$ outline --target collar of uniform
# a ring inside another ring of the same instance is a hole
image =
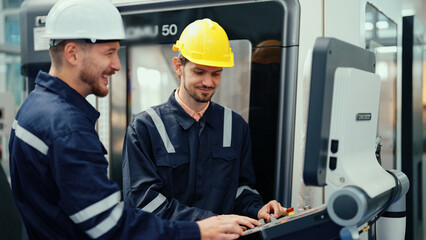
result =
[[[180,105],[175,98],[175,91],[177,90],[174,90],[172,94],[169,98],[168,102],[170,106],[174,116],[178,123],[180,124],[182,128],[186,130],[190,128],[195,122],[196,124],[196,120],[193,118],[187,113],[185,111]]]
[[[90,120],[91,120],[94,124],[99,117],[100,113],[84,98],[76,91],[59,78],[52,76],[45,72],[39,71],[37,78],[35,83],[51,91],[56,93],[70,103],[74,105],[87,115]]]
[[[197,112],[196,112],[184,103],[181,99],[179,95],[180,88],[177,88],[174,93],[175,99],[179,104],[185,111],[188,114],[197,121],[199,121],[204,114],[210,103],[210,100],[206,105],[201,111]]]
[[[174,90],[168,101],[172,111],[177,121],[182,127],[182,128],[186,130],[190,128],[194,123],[196,123],[195,119],[188,115],[175,99],[175,90]],[[223,116],[223,114],[220,114],[220,109],[219,111],[218,105],[213,102],[210,102],[210,103],[202,118],[198,121],[204,121],[210,126],[214,128],[220,120],[220,116]]]

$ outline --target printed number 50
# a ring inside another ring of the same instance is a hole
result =
[[[177,31],[177,25],[175,24],[171,24],[169,25],[167,24],[162,26],[162,35],[165,36],[172,35],[176,35]]]

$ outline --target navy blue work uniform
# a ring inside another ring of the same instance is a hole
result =
[[[37,76],[35,90],[31,92],[21,107],[14,121],[9,143],[10,157],[10,167],[13,197],[21,215],[30,239],[185,239],[200,239],[200,233],[197,224],[193,222],[180,222],[163,220],[149,213],[133,208],[124,207],[120,199],[120,190],[117,184],[108,179],[107,174],[108,163],[104,156],[106,152],[95,130],[95,124],[100,114],[82,96],[60,79],[41,72]]]
[[[185,112],[176,100],[173,93],[167,102],[161,105],[153,107],[136,115],[128,126],[123,149],[123,188],[125,204],[153,213],[165,219],[198,220],[218,214],[237,214],[257,218],[257,213],[264,204],[259,194],[253,187],[255,181],[251,158],[251,142],[248,125],[240,115],[227,108],[211,102],[204,114],[198,122]]]

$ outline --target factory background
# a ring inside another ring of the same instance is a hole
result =
[[[314,45],[316,37],[322,36],[338,38],[358,46],[375,51],[377,63],[376,72],[383,78],[382,89],[386,94],[381,101],[384,118],[379,119],[384,145],[382,152],[382,164],[385,169],[395,169],[411,171],[412,202],[407,203],[415,215],[408,230],[414,239],[426,238],[426,141],[426,62],[425,46],[426,2],[422,0],[300,0],[299,46],[296,59],[297,68],[294,73],[297,77],[296,102],[294,116],[294,143],[290,152],[293,160],[292,171],[289,175],[292,181],[287,181],[290,194],[275,189],[265,193],[278,195],[289,205],[297,207],[306,203],[312,204],[321,203],[323,194],[301,185],[301,161],[304,149],[297,144],[304,141],[304,127],[302,119],[306,117],[304,112],[306,79],[304,71],[308,54]],[[20,17],[21,5],[25,0],[0,0],[0,152],[1,178],[8,180],[9,176],[8,147],[8,129],[1,121],[9,119],[19,108],[33,86],[29,76],[23,69],[21,39],[23,34]],[[120,181],[121,162],[114,160],[118,158],[122,141],[114,141],[121,136],[128,116],[139,111],[151,103],[143,99],[129,99],[129,96],[117,96],[116,92],[106,99],[88,99],[102,114],[97,127],[101,139],[109,151],[110,175],[112,179]],[[404,23],[413,27],[413,54],[412,58],[413,84],[409,90],[405,87],[403,29]],[[133,47],[124,65],[128,65],[130,69],[147,63],[139,63],[135,57],[140,53],[148,53],[155,50]],[[111,1],[126,12],[134,5],[140,6],[153,1],[133,0],[115,0]],[[117,97],[127,99],[127,110],[120,115],[116,110],[122,107],[113,99]],[[242,41],[230,44],[242,53],[248,48],[255,48],[246,42]],[[250,101],[246,99],[237,99],[234,108],[241,109],[240,113],[248,120],[248,113],[244,114],[245,105],[240,103]],[[0,208],[10,203],[0,191]],[[408,136],[406,128],[420,126],[421,131],[416,131]],[[143,89],[135,89],[132,96],[143,93]],[[115,81],[114,89],[126,88]],[[124,126],[116,127],[115,122],[119,118]],[[119,73],[117,79],[126,79],[125,73]],[[139,68],[133,74],[147,74]],[[9,220],[0,217],[0,226]],[[226,96],[222,96],[219,101],[230,101]],[[247,75],[237,76],[230,74],[230,77],[237,77],[243,79]],[[403,107],[411,103],[409,111]],[[406,158],[414,159],[406,165]],[[414,117],[405,119],[410,113]],[[55,0],[45,0],[50,4]],[[129,17],[126,22],[134,21]],[[0,187],[8,181],[2,181]],[[2,230],[0,230],[0,239],[2,239]],[[156,97],[145,95],[151,99]],[[411,122],[407,126],[404,121]],[[174,32],[171,26],[168,30]]]

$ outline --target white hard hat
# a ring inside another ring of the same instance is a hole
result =
[[[125,33],[122,19],[120,14],[116,7],[108,0],[59,0],[50,10],[46,19],[46,33],[42,36],[45,38],[50,38],[51,40],[61,40],[86,39],[94,43],[99,40],[120,40],[125,39]]]

